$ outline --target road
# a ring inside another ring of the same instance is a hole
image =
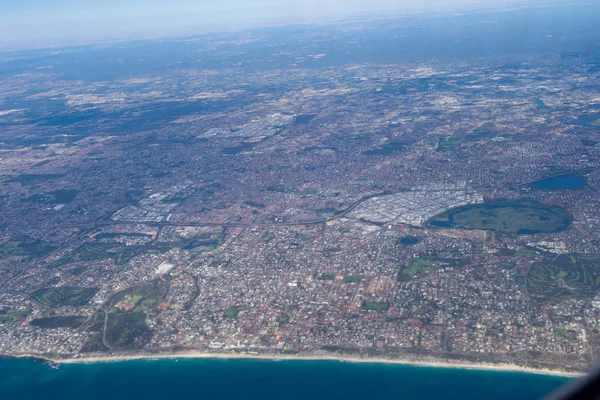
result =
[[[154,221],[123,221],[107,220],[85,223],[64,224],[60,226],[64,227],[91,228],[103,226],[130,224],[143,224],[160,227],[177,226],[208,227],[263,227],[296,226],[314,225],[323,224],[344,217],[365,201],[375,197],[391,194],[387,192],[382,192],[364,197],[353,203],[347,208],[339,213],[331,217],[304,221],[258,222],[190,222],[181,221],[183,222],[162,221],[158,222]]]
[[[101,309],[103,310],[105,316],[104,320],[102,336],[103,345],[110,350],[114,350],[114,349],[108,342],[106,338],[106,334],[107,328],[108,318],[109,314],[106,308]]]

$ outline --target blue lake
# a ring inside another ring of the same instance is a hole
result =
[[[580,175],[574,175],[565,175],[559,176],[537,181],[530,184],[529,187],[533,189],[544,190],[566,190],[583,189],[586,184],[585,178]]]

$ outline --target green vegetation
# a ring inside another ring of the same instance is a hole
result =
[[[122,244],[112,243],[85,243],[74,251],[73,253],[61,259],[56,267],[67,264],[84,261],[92,261],[106,259],[108,258],[113,259],[116,265],[123,265],[129,261],[141,252],[141,246],[123,246]]]
[[[337,150],[337,148],[333,147],[314,146],[310,146],[304,148],[299,151],[298,150],[298,154],[303,155],[311,153],[318,154],[334,154]]]
[[[524,287],[525,283],[525,280],[523,276],[517,276],[519,275],[515,276],[515,282],[516,282],[518,286]]]
[[[166,243],[156,245],[128,246],[118,243],[90,242],[92,243],[86,243],[76,249],[70,254],[66,255],[51,267],[55,268],[67,264],[84,261],[94,261],[106,259],[112,259],[116,265],[123,265],[144,251],[156,250],[157,251],[168,251],[172,246]]]
[[[249,206],[257,208],[262,209],[266,208],[266,205],[262,203],[251,201],[244,201],[244,204]]]
[[[326,248],[323,252],[325,255],[330,256],[334,254],[339,253],[341,252],[341,248],[337,247],[333,247],[329,248]]]
[[[246,311],[250,309],[247,307],[237,306],[233,306],[235,307],[229,307],[224,310],[223,316],[228,319],[236,319],[241,311]]]
[[[153,236],[149,234],[144,233],[130,232],[105,232],[97,234],[93,237],[98,240],[103,239],[112,239],[124,237],[137,237],[151,239]]]
[[[483,254],[484,250],[484,245],[483,241],[479,240],[475,240],[473,243],[473,245],[472,250],[474,254],[478,254],[479,255]]]
[[[433,268],[438,262],[436,260],[426,259],[420,257],[412,263],[411,267],[401,271],[401,274],[408,275],[414,275],[426,272],[430,272]]]
[[[109,344],[115,348],[122,350],[128,350],[140,348],[147,343],[151,336],[152,332],[145,322],[147,316],[142,312],[133,312],[121,314],[110,313],[107,321],[106,338]]]
[[[322,208],[314,210],[319,214],[335,215],[341,212],[335,208],[331,207],[325,207],[327,208]]]
[[[47,193],[39,194],[29,197],[26,201],[48,205],[53,204],[67,204],[72,202],[75,198],[77,196],[78,190],[72,189],[61,189],[51,192]]]
[[[600,287],[600,256],[574,255],[562,255],[556,258],[551,258],[542,262],[535,263],[530,269],[527,276],[527,287],[532,299],[543,302],[548,301],[558,301],[567,298],[589,298],[593,297]]]
[[[142,301],[142,304],[146,306],[151,306],[157,303],[157,300],[152,298],[149,298]]]
[[[449,267],[460,267],[467,264],[468,260],[464,259],[444,258],[430,258],[420,257],[413,261],[410,267],[403,270],[398,274],[398,280],[403,281],[410,280],[413,276],[432,271],[436,267],[440,266]]]
[[[42,256],[50,253],[60,246],[58,243],[51,243],[32,238],[26,235],[19,235],[0,245],[0,254],[4,256]]]
[[[79,276],[84,273],[87,269],[85,266],[81,266],[81,265],[72,269],[70,272],[73,276]]]
[[[81,326],[85,322],[87,318],[84,316],[53,316],[55,317],[38,318],[31,321],[30,325],[46,329],[50,329],[67,328],[75,329]]]
[[[539,257],[539,255],[537,251],[533,249],[527,248],[522,248],[524,249],[520,249],[516,252],[516,256],[519,257],[533,258],[534,259]]]
[[[568,276],[568,272],[564,271],[561,270],[558,274],[556,274],[555,278],[560,280],[566,278],[564,277]]]
[[[478,229],[513,235],[558,232],[568,228],[572,220],[572,216],[564,210],[556,207],[547,207],[533,202],[496,202],[466,206],[447,211],[433,218],[430,222],[430,226],[442,228],[465,229],[469,230]]]
[[[516,267],[516,264],[513,262],[502,262],[499,264],[501,268],[507,269],[512,269]]]
[[[270,232],[263,234],[262,237],[263,240],[268,242],[274,239],[275,238],[275,234]]]
[[[291,317],[286,313],[282,313],[278,316],[277,321],[279,325],[284,325],[286,324],[290,321]]]
[[[82,353],[91,352],[97,352],[110,350],[103,345],[103,336],[102,334],[104,326],[105,315],[103,311],[100,311],[91,316],[90,320],[81,327],[90,332],[94,332],[95,333],[84,345],[81,351]]]
[[[302,189],[301,195],[304,196],[311,196],[317,194],[317,192],[318,192],[316,188],[308,188],[303,190]]]
[[[242,143],[241,145],[230,147],[223,148],[221,151],[224,154],[230,155],[234,155],[242,152],[252,147],[252,143]]]
[[[325,280],[330,281],[335,280],[336,274],[334,273],[322,273],[320,277],[317,279],[321,280]]]
[[[444,137],[440,137],[436,151],[451,154],[455,152],[464,144],[473,143],[483,140],[488,140],[498,135],[491,127],[486,128],[485,126],[474,131]]]
[[[359,283],[361,282],[361,278],[356,276],[345,276],[343,279],[344,283]]]
[[[10,178],[7,182],[16,182],[22,185],[26,186],[38,184],[48,180],[59,178],[63,177],[65,175],[53,174],[23,174],[18,176]]]
[[[450,136],[444,137],[439,139],[438,146],[436,151],[446,153],[452,153],[461,146],[461,140],[459,136]]]
[[[0,314],[0,324],[12,323],[17,321],[23,317],[29,315],[31,311],[23,310],[14,310],[12,311],[8,311],[8,312],[4,314]]]
[[[168,280],[156,279],[155,280],[139,284],[117,293],[109,301],[109,307],[126,312],[135,311],[133,312],[145,311],[155,308],[160,301],[164,298],[170,287]]]
[[[376,149],[365,151],[361,154],[366,155],[380,155],[387,156],[404,150],[405,146],[404,144],[400,142],[393,141],[387,143]]]
[[[192,250],[194,256],[205,252],[213,251],[222,244],[226,233],[222,232],[211,234],[209,238],[195,239],[187,243],[183,248],[185,250]]]
[[[362,309],[363,308],[367,310],[374,310],[379,311],[383,310],[385,311],[389,309],[389,303],[387,302],[364,301],[363,301],[362,305]]]
[[[316,237],[311,235],[309,235],[302,233],[298,232],[295,234],[295,238],[300,240],[309,241],[315,240]]]
[[[568,337],[568,330],[559,328],[558,329],[554,329],[556,330],[554,331],[557,336],[564,337]]]
[[[82,306],[88,303],[98,290],[97,288],[62,287],[58,288],[48,288],[40,289],[31,293],[32,298],[40,304],[48,307],[69,306]]]

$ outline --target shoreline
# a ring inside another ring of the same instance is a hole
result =
[[[441,360],[416,360],[400,359],[366,358],[347,356],[317,355],[290,355],[280,354],[276,355],[266,354],[216,353],[198,352],[183,352],[179,353],[143,354],[97,356],[57,359],[35,354],[5,355],[10,358],[30,358],[42,360],[57,364],[75,364],[121,362],[139,360],[178,359],[235,359],[281,361],[329,361],[359,363],[402,365],[418,367],[433,368],[466,369],[470,370],[525,373],[573,378],[585,376],[585,373],[523,367],[512,364],[495,364],[460,362],[445,362]]]

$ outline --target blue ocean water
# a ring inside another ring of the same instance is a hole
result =
[[[137,399],[243,399],[247,400],[286,399],[329,399],[384,399],[421,400],[445,398],[467,400],[494,399],[511,400],[538,399],[569,381],[568,378],[535,374],[394,365],[353,363],[330,361],[286,361],[223,359],[168,359],[62,365],[57,371],[40,362],[28,359],[0,359],[0,399],[56,399],[67,400],[100,399],[104,400]]]

